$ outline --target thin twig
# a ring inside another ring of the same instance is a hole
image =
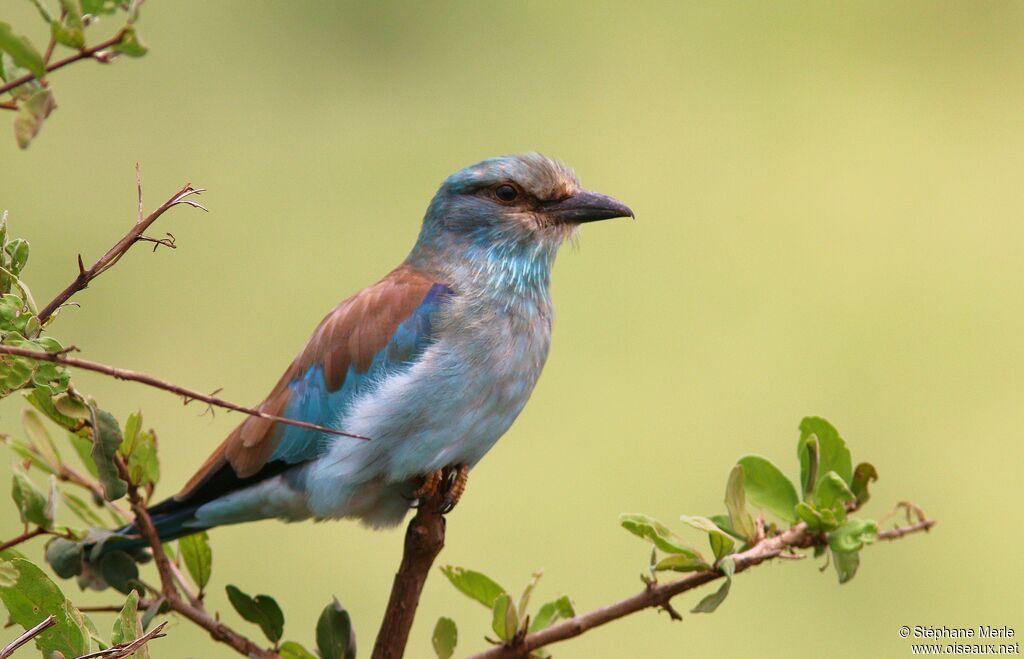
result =
[[[149,226],[168,210],[179,204],[185,204],[207,210],[186,197],[201,194],[203,189],[192,188],[190,184],[187,184],[148,216],[134,223],[132,228],[91,267],[86,269],[80,255],[78,259],[79,274],[67,287],[45,306],[38,315],[40,326],[44,325],[54,312],[76,293],[87,287],[91,281],[111,267],[138,241]]]
[[[52,353],[11,346],[0,345],[0,355],[7,354],[50,362],[66,366],[80,368],[107,375],[116,379],[135,382],[167,391],[186,398],[186,403],[196,400],[218,407],[273,421],[306,429],[368,441],[368,437],[298,420],[273,415],[254,408],[246,407],[164,381],[149,375],[68,356],[60,353]]]
[[[501,645],[473,656],[472,659],[517,659],[529,656],[532,651],[551,644],[578,636],[596,627],[648,608],[662,608],[675,596],[721,578],[723,574],[716,570],[706,570],[693,573],[677,581],[651,586],[638,594],[616,603],[561,622],[541,631],[525,635],[513,645]],[[803,522],[777,535],[762,540],[746,551],[732,556],[736,574],[786,553],[791,548],[805,548],[827,544],[824,535],[810,533]],[[894,540],[915,532],[927,531],[935,524],[935,520],[924,520],[916,524],[879,533],[877,538],[885,540]]]
[[[0,544],[0,552],[16,546],[41,535],[44,535],[50,533],[42,527],[37,527],[31,531],[27,531],[12,539]]]
[[[147,541],[152,551],[161,582],[160,592],[172,610],[180,614],[209,632],[212,638],[229,646],[244,656],[260,659],[281,659],[277,653],[262,648],[249,639],[236,632],[214,618],[203,608],[182,599],[176,588],[173,570],[145,504],[136,487],[129,482],[128,494],[135,517],[135,523],[141,534]],[[119,456],[116,464],[124,479],[128,475],[123,461]]]
[[[135,652],[152,640],[166,636],[162,631],[167,623],[163,621],[151,631],[130,642],[119,644],[103,650],[80,656],[76,659],[93,659],[103,657],[107,659],[122,659],[133,656]]]
[[[57,624],[55,616],[51,615],[37,625],[27,630],[3,648],[0,652],[0,659],[7,659],[12,656],[14,652],[37,636],[53,626]]]
[[[49,73],[75,62],[84,59],[95,58],[99,61],[104,63],[109,60],[97,57],[97,53],[120,43],[124,35],[123,29],[113,37],[95,46],[83,49],[77,53],[54,63],[46,66],[45,71]],[[37,77],[30,73],[9,82],[0,87],[0,95],[18,87],[31,81]]]

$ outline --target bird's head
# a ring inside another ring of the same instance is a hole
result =
[[[428,209],[419,243],[427,242],[477,246],[483,248],[520,246],[524,248],[544,247],[553,251],[583,223],[633,215],[631,208],[613,198],[584,189],[571,169],[559,162],[535,153],[488,159],[456,172],[442,184]]]

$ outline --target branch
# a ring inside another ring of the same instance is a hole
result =
[[[441,512],[446,493],[439,487],[433,494],[420,500],[417,512],[407,527],[403,555],[399,569],[395,576],[387,608],[370,659],[400,659],[403,655],[423,587],[434,560],[444,546],[445,530],[445,520]]]
[[[151,548],[161,582],[161,594],[173,611],[177,612],[210,633],[212,638],[229,646],[244,656],[260,659],[280,659],[279,654],[262,648],[249,639],[234,631],[213,617],[200,604],[183,600],[175,586],[174,572],[158,534],[147,511],[145,503],[136,486],[132,485],[122,458],[117,457],[118,469],[122,476],[129,484],[128,494],[135,517],[136,526]]]
[[[31,531],[27,531],[16,537],[8,541],[3,542],[0,546],[0,552],[16,546],[31,539],[41,535],[50,533],[42,527],[38,527]],[[0,655],[1,658],[4,655]]]
[[[103,657],[107,659],[124,659],[129,657],[133,657],[138,650],[152,640],[166,636],[162,631],[167,623],[163,622],[149,632],[130,642],[116,645],[109,648],[78,657],[77,659],[93,659]]]
[[[57,624],[55,616],[51,615],[37,625],[27,630],[2,649],[0,652],[0,659],[6,659],[12,656],[15,651],[49,628]]]
[[[120,380],[136,382],[173,393],[186,398],[185,405],[197,399],[210,405],[281,423],[311,430],[369,441],[368,437],[306,422],[270,414],[254,408],[246,407],[164,381],[149,375],[77,358],[65,356],[72,348],[59,353],[52,353],[11,346],[0,345],[0,355],[6,354],[55,363],[66,366],[79,368],[103,374]]]
[[[472,659],[514,659],[528,657],[532,651],[544,646],[578,636],[596,627],[648,608],[663,608],[677,595],[723,577],[722,573],[716,570],[707,570],[693,573],[677,581],[651,586],[642,592],[619,602],[564,621],[541,631],[526,635],[512,645],[501,645],[473,656]],[[732,555],[736,574],[787,553],[789,548],[805,548],[827,544],[824,535],[808,533],[806,524],[801,523],[781,533],[763,540],[744,552]],[[917,524],[878,533],[878,539],[894,540],[911,533],[930,530],[936,522],[932,520],[923,520]]]
[[[123,29],[113,37],[93,47],[82,49],[77,53],[54,63],[47,65],[45,71],[48,73],[80,60],[94,58],[98,61],[106,63],[107,59],[97,57],[97,53],[120,43],[125,35]],[[31,81],[37,77],[33,74],[27,74],[0,86],[0,94],[3,94]]]
[[[161,215],[171,208],[179,204],[185,204],[205,210],[207,209],[186,197],[200,194],[205,190],[193,188],[187,184],[148,216],[136,222],[130,231],[126,234],[97,261],[89,269],[85,269],[80,255],[78,259],[79,274],[65,289],[43,308],[37,316],[42,327],[55,311],[76,293],[87,287],[90,282],[115,264],[136,242],[147,239],[142,235]]]

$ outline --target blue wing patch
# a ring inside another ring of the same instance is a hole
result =
[[[408,369],[434,340],[433,321],[435,315],[455,293],[445,284],[433,284],[420,304],[397,328],[388,344],[375,355],[370,368],[363,372],[358,371],[353,363],[349,366],[342,388],[328,392],[322,368],[319,364],[312,366],[299,378],[290,382],[291,395],[283,416],[329,427],[345,414],[350,404],[388,374]],[[285,429],[279,443],[270,460],[293,464],[314,459],[322,454],[336,436],[288,425]]]

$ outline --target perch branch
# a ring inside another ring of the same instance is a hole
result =
[[[180,203],[207,210],[187,197],[202,194],[203,189],[192,188],[188,183],[148,216],[136,222],[128,232],[96,262],[90,268],[86,269],[80,255],[78,259],[79,273],[71,283],[42,309],[38,316],[40,325],[44,325],[54,312],[70,299],[73,295],[87,287],[90,282],[115,264],[136,242],[148,240],[143,234],[160,216]]]
[[[446,494],[443,488],[438,488],[433,494],[420,500],[416,514],[407,527],[402,558],[399,569],[395,576],[385,614],[370,659],[400,659],[404,654],[410,631],[424,584],[435,559],[444,545],[446,521],[440,511],[443,505]]]
[[[675,596],[721,578],[723,574],[716,570],[706,570],[693,573],[677,581],[652,586],[637,594],[619,602],[561,622],[541,631],[526,635],[514,641],[514,645],[501,645],[476,655],[471,659],[514,659],[528,657],[533,650],[578,636],[596,627],[648,608],[663,608]],[[827,540],[823,535],[810,533],[803,522],[779,534],[762,540],[748,550],[732,556],[736,574],[787,553],[790,548],[805,548],[827,544]],[[894,540],[915,532],[928,531],[935,524],[935,520],[923,520],[915,524],[878,533],[879,540]]]
[[[103,374],[121,380],[135,382],[166,391],[184,397],[186,404],[195,400],[214,406],[281,423],[311,430],[363,440],[371,439],[364,436],[310,423],[269,414],[258,409],[246,407],[164,381],[149,375],[77,358],[67,356],[68,349],[62,353],[52,353],[11,346],[0,345],[0,355],[7,354],[50,362],[66,366],[79,368]]]
[[[108,60],[98,58],[97,53],[120,43],[124,36],[124,31],[120,31],[113,37],[95,46],[83,49],[73,55],[67,57],[45,67],[45,71],[49,73],[80,60],[94,58],[104,63]],[[20,77],[0,86],[0,94],[6,93],[37,78],[31,73]]]
[[[55,616],[51,615],[37,625],[27,630],[3,648],[0,652],[0,659],[6,659],[14,654],[14,652],[37,636],[56,624],[57,624]]]

